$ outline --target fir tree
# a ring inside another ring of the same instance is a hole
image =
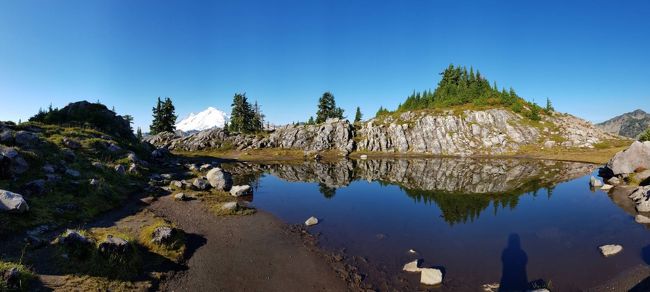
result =
[[[329,118],[336,118],[343,119],[343,114],[344,112],[342,108],[337,107],[334,97],[330,92],[325,92],[319,100],[318,109],[316,115],[316,123],[321,123],[325,122]]]
[[[362,114],[360,110],[360,107],[357,107],[356,110],[354,121],[356,123],[361,121],[362,119]]]
[[[157,134],[161,132],[162,116],[162,102],[160,98],[161,97],[158,97],[156,105],[152,110],[153,114],[153,120],[151,125],[150,126],[150,134],[153,135]]]
[[[251,133],[262,131],[264,123],[264,116],[257,102],[252,107],[244,94],[237,93],[233,98],[231,117],[230,118],[229,130],[234,132]]]
[[[253,107],[253,114],[252,129],[254,132],[258,132],[263,130],[264,126],[264,120],[265,116],[261,111],[261,109],[256,100]]]
[[[314,120],[313,116],[310,116],[310,117],[306,124],[309,125],[313,125],[315,124],[315,120]]]
[[[138,127],[136,133],[136,139],[137,137],[138,141],[141,141],[143,139],[143,135],[142,131],[140,127]]]
[[[124,115],[123,118],[129,125],[129,127],[132,131],[133,129],[131,125],[133,124],[133,116],[129,115]]]
[[[554,107],[552,105],[550,98],[547,98],[546,107],[547,114],[548,113],[552,112],[554,111]]]
[[[175,114],[175,108],[170,98],[168,97],[163,101],[158,97],[156,106],[152,109],[153,115],[153,119],[152,123],[150,127],[150,133],[153,135],[166,131],[171,132],[175,132],[175,125],[177,117]]]

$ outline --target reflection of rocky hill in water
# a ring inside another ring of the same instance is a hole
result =
[[[440,207],[447,222],[452,223],[460,222],[475,218],[492,203],[496,207],[507,207],[514,208],[517,204],[519,195],[530,192],[536,193],[541,189],[547,189],[549,195],[556,184],[585,175],[594,170],[594,165],[581,163],[541,160],[503,159],[479,159],[438,158],[430,159],[341,160],[331,163],[306,162],[297,164],[274,164],[268,165],[240,164],[228,166],[235,174],[244,174],[252,172],[267,172],[279,178],[289,181],[314,182],[319,184],[321,192],[327,197],[334,196],[335,189],[349,185],[352,181],[360,179],[398,185],[403,189],[408,196],[426,203],[434,202]]]

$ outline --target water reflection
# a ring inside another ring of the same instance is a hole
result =
[[[445,221],[451,224],[475,220],[482,211],[492,205],[495,213],[502,208],[514,209],[523,193],[532,193],[535,197],[540,190],[545,190],[547,197],[551,196],[555,185],[587,174],[594,170],[595,166],[589,164],[557,161],[510,159],[482,159],[435,158],[427,159],[342,160],[324,163],[309,161],[297,163],[273,164],[259,164],[237,163],[224,166],[231,172],[246,179],[253,186],[263,173],[268,173],[281,179],[292,182],[317,182],[321,194],[328,199],[334,197],[338,188],[344,187],[357,180],[377,181],[384,185],[398,185],[405,194],[416,201],[428,204],[435,203],[441,210]]]

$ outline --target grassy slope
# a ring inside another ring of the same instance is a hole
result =
[[[46,181],[44,194],[25,196],[31,210],[24,214],[0,214],[0,221],[7,223],[0,225],[0,235],[6,235],[44,224],[59,226],[75,222],[81,223],[118,206],[145,181],[142,175],[119,175],[111,168],[119,163],[128,166],[128,161],[125,157],[128,149],[134,151],[141,157],[148,154],[140,145],[111,138],[104,133],[89,129],[60,127],[51,125],[31,124],[43,129],[38,135],[43,143],[33,149],[23,149],[16,147],[29,164],[29,170],[25,173],[17,176],[16,180],[0,180],[0,188],[19,193],[26,183],[38,179],[47,179],[42,168],[47,163],[58,167],[64,159],[63,137],[71,138],[81,143],[82,147],[74,151],[76,158],[66,163],[66,167],[79,171],[81,177],[75,178],[60,172],[55,173],[61,177],[59,181]],[[124,150],[111,153],[105,146],[108,142],[117,144]],[[99,186],[91,186],[88,181],[94,178],[100,181]],[[92,165],[93,161],[102,163],[105,167],[99,168]],[[29,124],[21,124],[16,130],[25,129]]]

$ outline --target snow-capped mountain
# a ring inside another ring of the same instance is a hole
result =
[[[216,127],[223,127],[228,118],[227,114],[222,111],[212,107],[208,107],[207,109],[196,114],[192,113],[186,118],[182,120],[176,124],[176,128],[184,132],[197,131],[205,130]]]

